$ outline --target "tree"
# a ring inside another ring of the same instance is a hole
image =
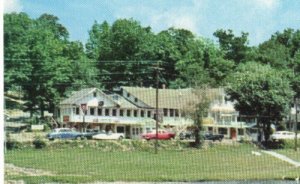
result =
[[[274,69],[269,65],[265,65],[254,62],[246,62],[248,63],[242,64],[238,67],[236,72],[229,76],[227,80],[229,85],[226,89],[226,91],[229,96],[230,100],[236,101],[235,108],[239,111],[241,115],[252,116],[258,117],[258,123],[259,127],[263,127],[265,135],[265,139],[268,140],[270,133],[270,127],[272,122],[277,122],[287,115],[289,111],[291,101],[294,94],[290,86],[289,76],[290,72],[279,70]]]
[[[215,34],[212,34],[218,38],[221,49],[225,52],[225,59],[227,59],[235,61],[236,64],[238,64],[244,61],[247,57],[248,51],[249,53],[248,40],[248,33],[243,32],[242,31],[241,36],[236,36],[234,35],[232,30],[227,30],[220,29],[213,33]]]
[[[42,118],[45,109],[53,113],[56,106],[65,95],[66,90],[78,83],[82,83],[91,85],[96,80],[92,80],[97,74],[94,65],[87,62],[84,53],[82,44],[78,42],[72,42],[68,41],[68,31],[63,25],[59,23],[59,19],[53,15],[45,14],[36,19],[31,19],[24,13],[5,14],[5,28],[4,32],[5,40],[5,84],[6,90],[14,89],[16,85],[24,94],[22,99],[26,101],[23,110],[30,111],[31,115],[39,109]],[[82,77],[74,77],[82,68],[86,74],[92,74]]]
[[[190,101],[182,110],[186,117],[192,119],[194,122],[194,131],[195,139],[194,146],[198,148],[201,147],[202,141],[201,142],[202,138],[201,132],[203,128],[203,126],[202,128],[204,118],[207,117],[210,105],[213,99],[213,96],[209,93],[209,89],[207,86],[203,85],[200,87],[194,86],[196,87],[192,89],[192,95],[193,101]]]
[[[25,83],[29,83],[30,79],[28,75],[31,71],[32,66],[28,60],[28,55],[29,51],[28,46],[28,34],[30,29],[32,29],[33,24],[33,20],[31,20],[27,14],[23,13],[13,13],[11,14],[5,14],[4,17],[4,61],[5,59],[4,66],[5,70],[4,77],[5,91],[7,91],[20,86]]]
[[[99,24],[95,21],[90,31],[89,32],[89,38],[86,44],[86,53],[88,58],[93,59],[97,61],[102,60],[111,60],[113,54],[111,46],[111,26],[105,21],[101,24]]]

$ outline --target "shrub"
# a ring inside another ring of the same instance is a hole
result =
[[[51,125],[47,123],[45,124],[44,125],[44,130],[42,131],[47,132],[51,130]]]
[[[22,148],[22,143],[21,143],[17,141],[8,139],[6,142],[6,148],[9,150],[18,149]]]
[[[38,137],[34,139],[33,144],[34,145],[36,149],[41,149],[45,147],[46,147],[46,142],[39,137]]]

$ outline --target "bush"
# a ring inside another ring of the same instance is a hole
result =
[[[6,142],[6,149],[11,150],[15,149],[19,149],[22,148],[22,143],[21,143],[17,141],[8,139]]]
[[[46,147],[46,142],[39,137],[35,138],[35,140],[33,142],[34,147],[37,149],[41,149],[45,147]]]
[[[271,149],[293,149],[295,148],[295,144],[294,140],[281,140],[277,141],[272,141],[264,142],[263,144],[266,148]],[[300,140],[299,138],[297,147],[300,148]]]
[[[42,131],[47,132],[51,130],[51,125],[47,123],[45,124],[44,125],[44,130]]]

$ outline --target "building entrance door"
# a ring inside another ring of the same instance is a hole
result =
[[[130,130],[130,126],[126,126],[125,129],[125,137],[127,138],[131,138]]]
[[[237,137],[237,133],[235,128],[230,128],[230,138],[232,139],[236,139]]]

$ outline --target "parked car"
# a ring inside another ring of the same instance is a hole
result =
[[[86,132],[82,133],[82,136],[87,139],[92,139],[94,135],[96,135],[100,133],[100,131],[98,130],[92,129],[87,130]]]
[[[191,131],[183,131],[185,132],[181,132],[179,135],[180,140],[189,139],[194,139],[195,137],[194,138],[194,133]]]
[[[59,139],[82,139],[83,137],[82,133],[78,132],[73,129],[67,128],[57,128],[55,129],[51,132],[52,133],[47,134],[47,138],[50,140]]]
[[[166,140],[174,138],[176,134],[172,132],[169,132],[165,130],[158,130],[158,136],[156,137],[156,131],[151,131],[153,132],[146,133],[142,135],[142,139],[143,138],[147,140],[154,139],[158,138],[156,139],[162,140]]]
[[[274,141],[282,140],[287,139],[293,139],[295,138],[295,134],[294,132],[284,131],[278,131],[276,132],[271,135],[271,139]]]
[[[104,132],[100,132],[95,135],[92,136],[93,139],[104,140],[122,140],[125,136],[125,134],[123,133],[118,133],[108,132],[102,131]]]
[[[205,133],[203,136],[203,139],[206,140],[218,141],[222,141],[224,137],[224,135],[220,134]],[[186,132],[182,132],[179,134],[179,138],[182,140],[187,139],[195,139],[194,132],[190,131],[184,131]]]
[[[224,136],[225,135],[219,134],[206,133],[205,135],[204,133],[204,139],[207,140],[217,141],[217,140],[221,142],[223,140]]]

